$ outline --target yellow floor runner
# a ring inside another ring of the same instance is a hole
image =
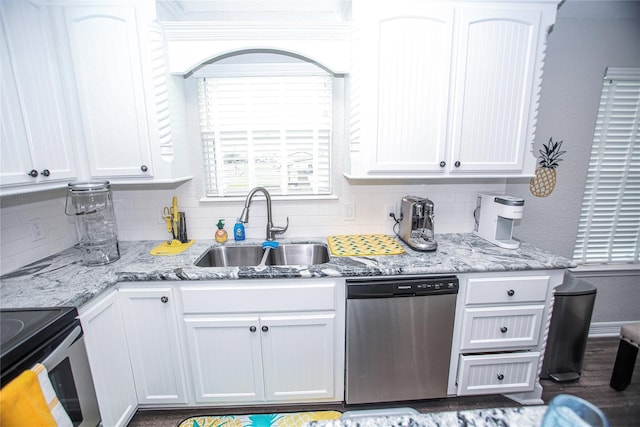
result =
[[[340,256],[364,256],[387,255],[395,255],[404,253],[405,249],[401,245],[393,236],[378,234],[369,234],[367,235],[341,235],[331,236],[327,238],[330,249],[333,255]]]
[[[316,412],[303,412],[275,414],[234,415],[225,415],[197,416],[188,418],[181,422],[177,427],[243,427],[247,426],[264,427],[299,427],[310,421],[339,419],[342,414],[336,411],[318,411]]]

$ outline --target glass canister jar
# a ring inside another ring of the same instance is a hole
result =
[[[65,207],[65,214],[75,217],[76,228],[83,257],[83,264],[88,266],[108,264],[120,259],[116,220],[113,207],[112,196],[109,181],[89,181],[87,182],[73,182],[68,184],[68,190]]]

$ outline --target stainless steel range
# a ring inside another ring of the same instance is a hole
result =
[[[53,308],[3,309],[0,312],[0,369],[1,386],[5,385],[22,373],[41,362],[46,368],[57,397],[75,426],[85,427],[95,427],[101,421],[95,391],[84,344],[83,332],[77,316],[77,309],[73,307]]]
[[[347,279],[347,321],[346,404],[401,401],[446,397],[456,301],[458,290],[458,279],[454,276],[440,277],[387,278],[381,279]]]

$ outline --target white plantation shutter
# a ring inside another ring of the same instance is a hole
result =
[[[639,262],[640,208],[640,68],[609,68],[606,72],[596,126],[579,224],[578,235],[574,253],[574,260],[578,263],[635,263]]]
[[[198,79],[201,131],[207,196],[213,197],[246,195],[254,186],[266,187],[272,195],[310,195],[327,194],[331,193],[330,166],[330,156],[332,113],[332,77],[315,75],[288,75],[282,76],[209,77]]]

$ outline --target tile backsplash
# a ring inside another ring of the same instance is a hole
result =
[[[387,215],[392,208],[399,214],[401,198],[407,194],[428,197],[435,203],[435,233],[470,232],[474,227],[473,212],[476,202],[476,193],[480,191],[504,192],[505,182],[501,180],[450,182],[432,181],[428,184],[354,184],[343,180],[336,190],[336,198],[285,201],[274,198],[272,205],[274,225],[284,226],[289,217],[289,230],[282,236],[290,238],[303,237],[321,238],[334,234],[394,233],[394,221]],[[244,205],[244,199],[221,202],[203,202],[197,185],[190,181],[173,189],[113,186],[114,203],[120,240],[164,240],[170,238],[162,214],[162,207],[170,205],[173,195],[178,197],[179,209],[185,212],[189,239],[212,240],[218,219],[224,219],[226,229],[230,232]],[[59,190],[4,197],[0,200],[0,273],[4,274],[70,247],[77,243],[74,219],[64,214],[66,191]],[[266,208],[263,196],[257,196],[251,207],[249,223],[245,225],[247,238],[260,238],[265,236]]]

